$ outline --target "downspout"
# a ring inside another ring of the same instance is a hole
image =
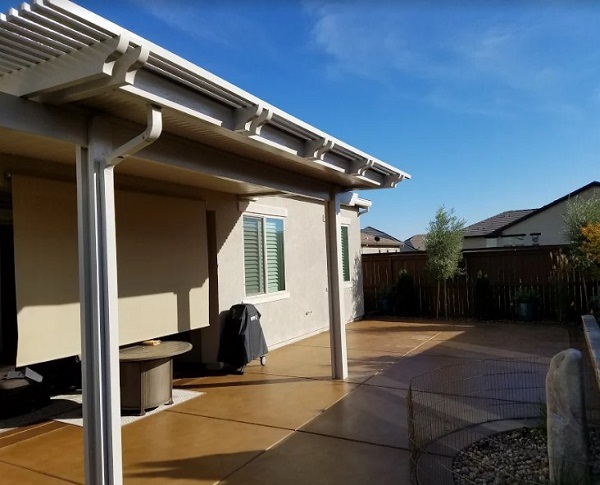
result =
[[[162,116],[160,107],[148,105],[148,125],[143,133],[104,156],[103,150],[110,147],[111,130],[109,125],[91,125],[89,146],[80,148],[77,162],[78,182],[78,207],[81,313],[84,440],[85,483],[119,485],[123,482],[120,410],[118,305],[114,181],[114,167],[121,161],[157,140],[162,131]]]
[[[128,156],[132,155],[142,149],[151,144],[158,139],[162,132],[162,115],[161,108],[154,105],[148,105],[147,126],[145,131],[136,137],[122,145],[107,156],[104,165],[105,169],[114,167]]]

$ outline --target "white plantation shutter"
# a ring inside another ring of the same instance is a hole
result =
[[[350,270],[348,238],[348,226],[341,226],[341,232],[342,254],[342,260],[343,280],[346,282],[350,281]]]
[[[284,243],[284,220],[277,218],[272,218],[248,216],[243,216],[245,284],[246,295],[253,295],[276,292],[285,290]]]
[[[247,217],[243,217],[244,243],[245,282],[246,294],[249,295],[264,293],[263,233],[263,221],[261,218]]]
[[[268,293],[285,290],[283,239],[283,220],[268,218],[266,221],[266,227],[265,234],[267,255],[266,256],[267,262],[267,285]]]

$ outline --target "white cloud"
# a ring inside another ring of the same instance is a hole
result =
[[[600,39],[597,26],[600,19],[600,7],[588,6],[577,9],[555,2],[544,6],[530,2],[521,7],[517,4],[504,4],[499,8],[466,2],[452,8],[440,2],[421,3],[413,2],[395,3],[384,1],[373,4],[359,2],[322,4],[314,2],[305,2],[305,8],[314,18],[313,45],[329,56],[329,72],[362,77],[404,90],[411,89],[413,96],[441,108],[474,113],[505,114],[522,103],[546,113],[554,108],[558,117],[585,109],[580,93],[589,89],[587,100],[592,96],[597,70],[589,67],[600,60],[596,47]]]
[[[148,13],[171,27],[196,39],[206,41],[228,49],[238,48],[240,44],[249,45],[266,50],[270,49],[265,31],[261,25],[253,21],[249,16],[244,14],[244,3],[229,0],[222,0],[218,2],[210,2],[206,0],[196,0],[192,1],[178,0],[171,1],[159,0],[130,0]]]

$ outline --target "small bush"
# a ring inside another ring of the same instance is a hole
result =
[[[494,318],[495,314],[495,309],[492,288],[487,275],[479,271],[476,278],[474,292],[474,307],[475,317],[482,320],[489,320]]]
[[[416,300],[417,296],[413,277],[406,270],[402,270],[399,274],[396,284],[395,301],[395,307],[397,315],[402,316],[415,316],[417,308]]]

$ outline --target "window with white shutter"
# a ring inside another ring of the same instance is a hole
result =
[[[244,240],[244,255],[245,287],[247,296],[285,291],[284,237],[284,219],[258,216],[243,216]]]
[[[348,226],[342,225],[341,228],[341,237],[342,249],[341,247],[342,255],[342,262],[343,278],[344,282],[350,282],[350,266],[349,255]]]

